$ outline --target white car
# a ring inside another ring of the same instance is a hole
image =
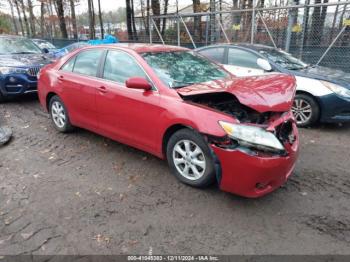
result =
[[[319,66],[311,66],[294,57],[290,54],[278,49],[271,47],[262,45],[242,44],[225,44],[219,45],[209,46],[197,49],[195,51],[223,65],[229,71],[237,76],[248,76],[265,74],[273,72],[280,72],[294,75],[297,83],[297,91],[292,110],[296,119],[298,126],[303,127],[311,126],[317,122],[350,122],[350,73],[346,73],[342,71]]]

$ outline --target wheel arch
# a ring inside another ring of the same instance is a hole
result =
[[[162,142],[162,155],[164,158],[164,159],[168,158],[166,156],[166,148],[170,138],[174,133],[182,129],[188,128],[189,129],[194,130],[194,128],[190,126],[184,124],[178,123],[179,124],[174,124],[168,127],[164,133],[163,135]]]
[[[296,94],[302,94],[310,97],[314,100],[318,107],[319,111],[319,115],[317,120],[319,121],[322,117],[322,113],[323,113],[321,102],[319,98],[308,92],[303,90],[296,90]]]
[[[58,96],[58,94],[54,92],[49,92],[46,97],[45,106],[46,104],[46,108],[49,112],[49,105],[50,101],[53,96]]]
[[[317,96],[315,96],[312,94],[306,91],[302,90],[296,90],[296,94],[301,94],[309,96],[316,102],[319,109],[320,115],[322,110],[322,109],[321,105],[320,100]]]

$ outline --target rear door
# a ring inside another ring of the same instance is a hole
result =
[[[101,74],[101,81],[96,96],[96,104],[98,112],[99,128],[103,134],[117,140],[134,146],[144,150],[154,150],[156,145],[156,132],[162,110],[159,106],[160,96],[156,88],[147,91],[127,88],[124,82],[131,77],[142,77],[150,81],[150,79],[145,72],[132,55],[120,50],[110,50],[106,55],[102,73]]]
[[[92,49],[90,50],[84,50],[68,61],[61,69],[59,73],[58,80],[60,84],[62,92],[62,97],[70,116],[72,123],[81,127],[95,130],[97,126],[96,102],[95,98],[98,81],[97,75],[102,55],[105,51],[98,49]]]
[[[224,64],[225,69],[237,76],[246,76],[261,75],[265,73],[263,69],[261,69],[257,63],[258,56],[252,52],[251,52],[238,48],[229,47],[228,50],[227,55],[227,59]]]

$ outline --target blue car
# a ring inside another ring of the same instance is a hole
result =
[[[332,122],[350,122],[350,74],[343,71],[325,67],[313,65],[309,65],[287,53],[279,49],[263,45],[243,44],[225,44],[223,45],[217,45],[200,48],[195,51],[223,65],[229,71],[235,75],[240,76],[246,76],[259,75],[277,72],[290,74],[295,76],[297,84],[297,90],[292,110],[296,119],[298,126],[303,127],[307,127],[319,122],[327,123]]]
[[[72,44],[71,44],[64,47],[53,52],[52,55],[53,57],[57,59],[67,54],[68,53],[73,51],[79,48],[85,47],[90,45],[86,42],[77,42]]]
[[[37,92],[37,75],[42,67],[51,62],[49,58],[30,40],[24,37],[1,35],[0,38],[0,102],[2,102],[9,98],[29,93]]]

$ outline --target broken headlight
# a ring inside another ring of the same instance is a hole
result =
[[[252,148],[263,150],[276,152],[280,152],[284,151],[284,147],[278,139],[273,133],[269,132],[262,128],[258,127],[239,124],[234,124],[222,121],[218,121],[220,125],[231,139],[236,140],[240,145]]]

